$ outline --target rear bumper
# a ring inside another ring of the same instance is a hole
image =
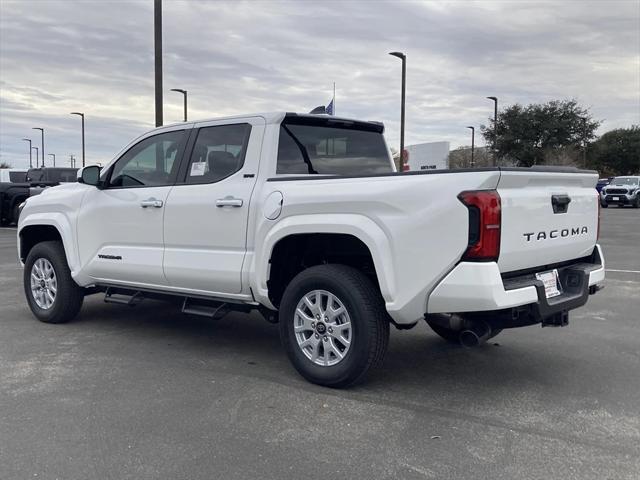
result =
[[[427,307],[427,313],[453,313],[498,311],[528,306],[538,321],[558,313],[576,308],[586,303],[589,293],[597,291],[597,286],[603,282],[605,275],[604,259],[600,246],[596,245],[591,257],[557,267],[563,289],[563,294],[550,299],[546,298],[542,282],[536,279],[535,273],[528,273],[504,279],[495,262],[483,263],[463,262],[459,264],[438,284],[429,297]]]

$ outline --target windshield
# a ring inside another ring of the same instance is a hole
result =
[[[615,177],[611,182],[611,184],[616,185],[638,185],[640,180],[640,177]]]
[[[287,120],[282,124],[280,130],[277,164],[277,174],[317,174],[340,175],[366,175],[380,173],[389,173],[393,171],[392,165],[380,127],[356,122],[344,122],[328,120],[323,118],[315,119],[304,118]]]

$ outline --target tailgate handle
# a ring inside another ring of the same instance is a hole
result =
[[[564,194],[562,195],[552,195],[551,200],[552,205],[554,214],[563,213],[567,213],[569,203],[571,202],[571,198],[568,195]]]

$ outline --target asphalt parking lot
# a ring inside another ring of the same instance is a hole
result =
[[[573,314],[568,328],[534,327],[505,331],[482,348],[470,350],[446,344],[423,324],[410,331],[393,331],[384,367],[365,384],[342,392],[310,385],[297,375],[280,348],[276,326],[266,323],[257,315],[230,315],[217,322],[182,315],[175,308],[147,300],[134,309],[104,304],[100,296],[89,297],[76,321],[58,326],[38,323],[25,304],[15,250],[15,230],[0,229],[0,479],[308,479],[323,478],[401,479],[450,478],[497,479],[636,479],[640,477],[640,209],[604,209],[601,239],[607,262],[606,288]]]

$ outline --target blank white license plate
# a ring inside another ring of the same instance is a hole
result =
[[[612,197],[612,200],[615,201],[619,201],[619,197]]]
[[[551,298],[556,296],[561,295],[560,284],[558,278],[558,273],[555,269],[547,272],[537,273],[536,278],[544,283],[546,298]]]

